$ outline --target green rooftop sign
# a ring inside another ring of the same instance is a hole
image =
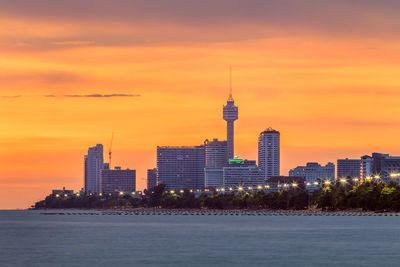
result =
[[[243,161],[243,159],[230,159],[229,162],[232,163],[242,163]]]

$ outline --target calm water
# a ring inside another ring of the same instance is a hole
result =
[[[155,266],[159,265],[180,266],[208,266],[212,265],[235,266],[252,266],[256,265],[285,266],[400,266],[400,217],[362,217],[352,216],[344,217],[320,216],[316,217],[290,216],[154,216],[104,215],[94,216],[88,215],[66,216],[56,215],[52,216],[40,215],[40,211],[0,211],[0,266]]]

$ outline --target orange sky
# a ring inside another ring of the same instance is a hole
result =
[[[54,188],[67,187],[78,191],[83,185],[83,156],[89,147],[101,142],[107,151],[112,131],[114,132],[113,157],[114,164],[136,169],[138,189],[145,187],[146,169],[155,167],[157,145],[199,145],[207,138],[225,139],[225,124],[222,118],[222,105],[226,102],[228,91],[229,65],[233,65],[233,81],[234,99],[239,108],[239,119],[236,124],[235,141],[235,155],[256,160],[258,133],[270,126],[281,132],[281,174],[286,175],[289,169],[313,160],[323,163],[345,157],[356,157],[376,151],[400,155],[400,111],[400,59],[397,20],[391,9],[399,7],[392,1],[386,1],[394,7],[385,9],[385,5],[372,7],[350,6],[333,21],[314,15],[311,3],[308,9],[301,10],[303,17],[278,16],[271,21],[254,20],[250,9],[238,14],[235,9],[208,14],[206,7],[199,11],[205,13],[197,18],[191,6],[168,10],[148,19],[144,15],[135,20],[126,15],[122,8],[103,16],[101,11],[108,8],[105,0],[96,14],[86,18],[73,15],[65,10],[57,17],[57,6],[51,6],[52,10],[18,10],[10,4],[0,14],[0,126],[0,209],[25,208],[44,197]],[[109,97],[68,97],[64,95],[86,95],[91,94],[132,94],[141,96]],[[142,2],[137,7],[142,8],[151,15],[151,8]],[[344,2],[338,1],[333,11],[347,6]],[[183,2],[173,0],[174,5],[181,7]],[[44,6],[50,2],[42,0],[37,3]],[[352,19],[352,15],[357,15],[358,20]],[[276,6],[277,12],[284,12]]]

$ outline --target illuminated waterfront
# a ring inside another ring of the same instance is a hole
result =
[[[379,264],[386,266],[395,266],[400,259],[398,255],[400,222],[400,217],[387,214],[362,214],[355,212],[342,213],[338,216],[333,216],[334,213],[305,216],[301,213],[290,216],[282,211],[259,215],[256,211],[243,217],[244,213],[222,216],[219,210],[216,215],[206,212],[204,216],[193,214],[193,216],[145,215],[122,211],[76,211],[70,210],[52,211],[0,211],[0,266],[86,266],[90,265],[103,266],[161,265],[180,266],[203,266],[216,265],[235,266],[254,265],[285,266],[375,266]],[[43,215],[43,213],[58,213],[67,215]]]

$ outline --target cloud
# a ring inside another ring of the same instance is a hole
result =
[[[10,96],[1,96],[4,98],[19,98],[23,96],[21,95],[14,95]]]
[[[44,97],[60,97],[79,98],[101,98],[120,97],[139,97],[142,95],[138,94],[92,94],[82,95],[78,94],[68,95],[61,95],[61,96],[50,94],[48,95],[44,95]]]

